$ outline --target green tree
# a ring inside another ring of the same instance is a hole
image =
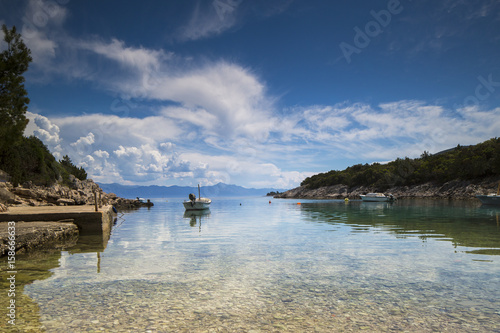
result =
[[[27,71],[29,64],[32,60],[31,53],[22,40],[21,35],[16,32],[15,25],[10,31],[5,24],[2,27],[6,49],[0,53],[0,162],[5,159],[6,149],[22,139],[23,133],[28,121],[25,115],[29,101],[24,85],[25,80],[23,74]]]
[[[85,180],[87,178],[87,174],[83,167],[77,168],[79,167],[75,166],[71,160],[68,155],[64,155],[62,160],[58,161],[64,168],[68,173],[73,175],[77,178],[81,180]]]

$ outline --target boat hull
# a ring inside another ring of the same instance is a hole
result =
[[[360,195],[361,198],[363,202],[388,202],[393,201],[395,200],[393,196],[392,195],[388,196],[382,195]]]
[[[184,201],[183,204],[186,210],[202,210],[209,209],[209,208],[211,201],[210,199],[198,199],[194,201]]]
[[[363,202],[386,202],[391,200],[389,198],[381,197],[382,198],[375,197],[371,197],[361,196]]]
[[[487,205],[496,205],[500,206],[500,195],[477,195],[476,197],[480,200],[482,204]]]

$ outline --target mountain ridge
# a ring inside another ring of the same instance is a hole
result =
[[[188,197],[189,193],[193,193],[198,197],[198,188],[191,186],[184,186],[174,185],[168,186],[150,185],[146,186],[142,185],[124,185],[116,183],[97,183],[107,193],[113,193],[120,197],[129,198],[143,197],[146,198],[177,198]],[[214,185],[201,187],[201,193],[202,197],[246,196],[266,196],[267,193],[275,191],[283,192],[285,189],[267,188],[262,188],[258,189],[254,188],[247,188],[237,185],[221,183]]]

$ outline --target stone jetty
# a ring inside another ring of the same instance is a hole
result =
[[[65,242],[75,237],[90,235],[95,235],[105,237],[109,234],[114,217],[114,210],[128,210],[146,206],[150,208],[154,204],[148,200],[145,202],[141,200],[120,198],[112,193],[105,193],[99,186],[90,179],[82,181],[71,175],[69,185],[56,184],[49,186],[42,186],[27,182],[18,187],[6,181],[0,181],[0,256],[5,255],[9,239],[8,228],[9,222],[15,222],[16,251],[28,251],[61,241]]]

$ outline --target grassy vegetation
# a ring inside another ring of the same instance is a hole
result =
[[[382,191],[394,186],[414,185],[429,182],[434,182],[440,184],[453,180],[465,180],[478,179],[493,176],[500,176],[500,138],[493,138],[482,143],[472,146],[463,147],[459,145],[455,148],[448,151],[433,155],[425,151],[419,158],[411,159],[407,157],[403,159],[399,158],[386,164],[358,164],[341,171],[332,170],[326,173],[321,173],[305,179],[301,184],[311,189],[339,184],[351,186],[373,186]]]

